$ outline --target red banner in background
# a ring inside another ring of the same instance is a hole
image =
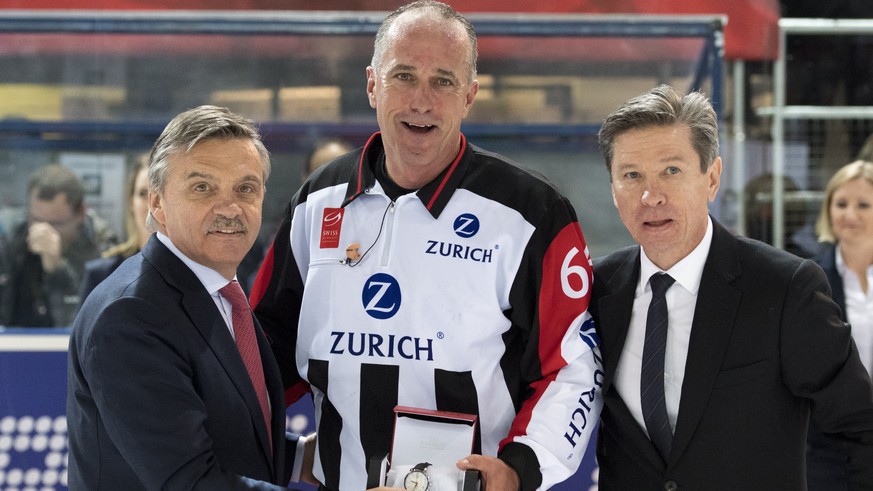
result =
[[[777,56],[779,5],[777,0],[735,0],[727,2],[722,0],[594,0],[504,0],[498,3],[491,0],[455,0],[448,3],[463,13],[484,12],[505,12],[611,14],[714,14],[727,15],[729,20],[725,29],[725,58],[730,59],[755,60],[773,60]],[[285,0],[191,0],[181,3],[176,0],[3,0],[0,9],[72,9],[95,10],[172,10],[182,8],[186,10],[324,10],[385,11],[394,9],[401,2],[397,0],[322,0],[318,2],[304,2]]]

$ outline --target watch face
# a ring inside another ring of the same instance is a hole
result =
[[[422,470],[412,469],[406,476],[404,480],[404,486],[407,491],[424,491],[428,489],[429,482],[428,481],[428,476]]]

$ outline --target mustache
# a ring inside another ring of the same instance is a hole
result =
[[[231,231],[244,233],[248,232],[248,227],[237,217],[231,219],[223,216],[217,216],[208,228],[208,232],[223,231]]]

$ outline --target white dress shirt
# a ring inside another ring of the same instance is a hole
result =
[[[158,239],[193,272],[212,298],[224,320],[232,337],[235,338],[232,321],[232,306],[228,300],[221,296],[219,290],[230,282],[216,271],[198,263],[189,258],[174,245],[169,237],[159,232],[156,233]]]
[[[713,226],[710,218],[704,237],[694,250],[666,272],[676,280],[665,296],[668,310],[668,330],[665,357],[665,394],[667,415],[673,432],[675,431],[694,313],[703,270],[711,245]],[[652,294],[649,279],[654,274],[662,272],[646,255],[642,248],[640,275],[635,293],[631,317],[626,339],[616,371],[614,382],[615,386],[631,413],[645,432],[646,428],[642,413],[640,388],[641,378],[641,364],[645,334],[647,313]]]
[[[866,271],[868,291],[864,293],[859,279],[855,272],[847,268],[843,259],[839,245],[836,248],[836,268],[843,281],[843,285],[846,313],[846,317],[850,325],[853,338],[859,351],[860,357],[869,374],[873,372],[873,266],[869,266]]]
[[[224,320],[231,336],[235,339],[232,320],[232,305],[218,291],[230,282],[216,271],[198,263],[187,257],[174,245],[169,237],[157,231],[157,238],[192,271],[211,296]],[[290,482],[299,482],[301,474],[301,469],[307,437],[300,436],[295,449],[295,459],[290,478]]]

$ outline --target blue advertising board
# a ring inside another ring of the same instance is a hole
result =
[[[67,489],[67,426],[65,414],[68,329],[28,329],[4,330],[0,329],[0,488],[4,491],[59,491]],[[579,470],[571,479],[551,489],[560,491],[596,491],[596,466],[591,442]],[[305,397],[288,408],[286,421],[289,430],[304,434],[314,431],[314,413],[311,398]],[[316,487],[294,483],[290,488],[304,491],[314,491]]]

